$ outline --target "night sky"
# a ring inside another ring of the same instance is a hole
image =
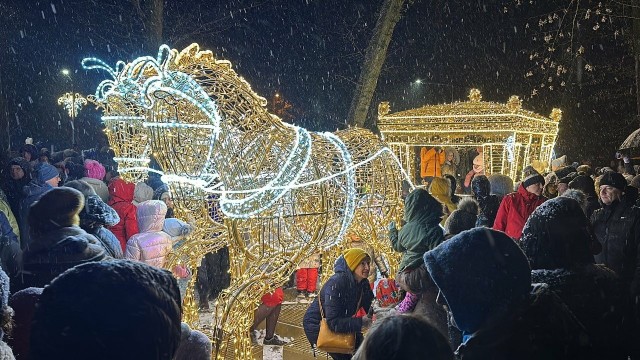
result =
[[[553,79],[554,90],[548,90],[547,75],[537,70],[530,58],[542,45],[537,30],[539,17],[556,8],[561,1],[548,1],[517,6],[515,1],[475,1],[467,2],[414,0],[408,4],[396,28],[370,111],[370,121],[374,118],[378,102],[390,101],[393,112],[429,104],[465,100],[470,88],[479,87],[485,100],[505,102],[510,95],[520,95],[526,108],[547,116],[555,106],[564,110],[556,153],[569,155],[570,160],[594,159],[601,163],[609,160],[625,136],[637,128],[632,60],[625,31],[628,25],[619,20],[594,33],[586,19],[580,39],[587,50],[584,56],[596,69],[585,73],[583,63],[568,63],[569,72],[561,79]],[[193,42],[232,62],[237,72],[251,83],[255,91],[268,99],[278,92],[294,106],[296,117],[294,123],[315,130],[333,130],[344,127],[353,91],[382,0],[248,0],[174,1],[166,0],[164,12],[164,42],[172,47],[181,49]],[[59,72],[64,68],[72,69],[73,87],[86,95],[92,93],[105,74],[81,69],[80,62],[84,57],[95,56],[110,64],[142,55],[155,55],[158,49],[144,49],[144,32],[129,0],[106,0],[26,1],[0,0],[0,9],[5,20],[0,26],[0,120],[9,130],[0,137],[5,149],[8,136],[14,149],[29,135],[46,146],[66,147],[70,145],[68,117],[55,101],[61,94],[71,89],[71,82]],[[99,112],[88,106],[77,118],[80,146],[86,148],[98,145],[101,138]],[[563,88],[555,83],[565,81]],[[534,88],[538,94],[531,97]]]

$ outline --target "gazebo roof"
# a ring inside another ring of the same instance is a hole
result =
[[[378,111],[378,125],[389,130],[397,125],[409,125],[408,120],[420,126],[427,124],[440,124],[447,123],[454,124],[474,122],[482,122],[485,127],[491,123],[502,123],[494,130],[520,129],[526,131],[532,131],[546,133],[557,133],[557,125],[561,118],[561,111],[554,108],[549,117],[542,116],[534,112],[522,109],[522,102],[517,95],[511,96],[507,103],[501,103],[481,101],[482,97],[479,90],[471,89],[468,101],[446,104],[428,105],[391,114],[388,102],[380,103]]]

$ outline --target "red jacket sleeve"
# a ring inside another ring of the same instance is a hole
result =
[[[139,231],[136,212],[137,212],[137,209],[134,205],[133,207],[129,209],[127,215],[125,219],[125,232],[126,240],[127,240],[132,236],[138,233],[139,233]]]
[[[511,208],[511,202],[512,204],[511,196],[506,195],[503,199],[500,205],[493,225],[493,229],[501,231],[505,231],[507,226],[508,219],[508,215]]]

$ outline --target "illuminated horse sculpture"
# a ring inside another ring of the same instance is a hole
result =
[[[300,261],[312,253],[337,248],[347,232],[358,234],[377,252],[385,254],[392,272],[398,261],[392,253],[386,234],[387,222],[401,218],[401,181],[407,179],[393,153],[374,134],[362,129],[350,129],[335,133],[315,133],[283,122],[266,110],[266,100],[255,93],[247,82],[236,74],[228,61],[217,60],[210,51],[200,51],[196,43],[179,52],[162,45],[157,58],[145,57],[112,69],[96,59],[84,59],[84,68],[103,68],[111,73],[113,80],[103,80],[96,94],[97,101],[107,103],[110,98],[135,104],[126,111],[146,114],[138,126],[144,127],[151,150],[163,169],[163,180],[169,183],[178,201],[182,195],[190,205],[181,210],[185,216],[198,209],[220,210],[224,215],[224,236],[210,236],[209,241],[216,244],[212,249],[228,243],[230,253],[232,284],[218,297],[214,328],[223,330],[214,334],[216,357],[225,358],[229,340],[235,341],[235,358],[251,358],[251,347],[248,331],[261,296],[285,283]],[[200,258],[203,254],[193,250],[194,243],[189,239],[175,251],[177,258]],[[201,246],[206,239],[198,238],[195,243]],[[221,230],[207,230],[208,235]]]

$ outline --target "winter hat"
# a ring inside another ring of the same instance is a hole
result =
[[[65,227],[75,226],[79,225],[79,212],[83,209],[85,200],[81,192],[75,189],[64,187],[58,187],[46,192],[38,201],[31,205],[28,216],[28,221],[32,232],[42,233]]]
[[[577,178],[577,173],[575,172],[573,172],[563,177],[558,180],[558,184],[563,183],[561,184],[566,184],[568,185],[576,176]]]
[[[366,258],[371,258],[363,249],[359,248],[351,248],[343,251],[342,254],[350,270],[354,271],[362,261]]]
[[[102,201],[102,200],[95,192],[92,186],[82,180],[75,180],[67,183],[63,186],[66,187],[73,188],[79,191],[84,195],[85,199],[84,207],[80,213],[79,216],[82,222],[83,228],[87,222],[97,223],[108,226],[114,226],[120,222],[120,217],[114,209]]]
[[[173,241],[179,240],[184,237],[192,233],[194,229],[194,227],[188,223],[176,218],[168,218],[164,220],[163,227],[162,231],[166,233],[171,236]]]
[[[565,166],[566,162],[566,155],[564,155],[551,161],[551,163],[552,171],[556,171],[556,170],[561,168],[561,167]]]
[[[111,260],[82,264],[65,271],[44,288],[34,315],[31,332],[31,359],[98,359],[172,359],[179,345],[181,336],[181,314],[180,295],[176,280],[169,271],[153,267],[143,263],[127,260]]]
[[[564,196],[560,196],[545,202],[537,208],[528,219],[523,229],[521,240],[521,245],[530,262],[532,269],[545,269],[550,270],[562,268],[570,268],[576,265],[594,263],[591,246],[595,239],[591,230],[590,223],[578,201]]]
[[[601,177],[599,182],[599,186],[608,185],[623,191],[625,190],[627,183],[623,175],[619,173],[610,171],[604,173]]]
[[[85,176],[85,170],[84,165],[79,164],[72,161],[66,161],[66,167],[68,170],[68,178],[75,180],[79,179]]]
[[[473,193],[476,198],[483,198],[489,196],[491,193],[491,184],[488,178],[484,175],[477,175],[472,179],[471,184],[471,188]]]
[[[154,191],[150,186],[143,182],[139,182],[135,184],[134,199],[132,203],[137,206],[138,204],[143,202],[149,200],[153,199]]]
[[[444,226],[446,234],[454,235],[466,230],[468,230],[475,227],[479,210],[479,205],[475,200],[469,197],[461,199],[456,210],[451,213],[445,222]]]
[[[588,165],[581,165],[576,168],[576,169],[578,173],[582,173],[585,175],[592,175],[593,173],[592,168]]]
[[[88,159],[84,161],[84,167],[87,177],[100,180],[103,180],[106,173],[105,168],[99,162],[95,160]]]
[[[595,188],[594,180],[590,176],[584,175],[579,175],[569,182],[570,189],[575,189],[580,190],[588,196],[597,196]]]
[[[24,144],[20,149],[20,155],[24,154],[25,152],[30,153],[31,157],[30,161],[35,161],[38,157],[38,151],[36,147],[32,144]]]
[[[473,333],[479,330],[491,319],[501,318],[511,311],[515,305],[520,304],[529,294],[531,287],[531,270],[526,257],[515,241],[502,232],[482,227],[465,231],[442,243],[434,249],[425,253],[423,259],[429,273],[443,295],[458,328],[467,333]]]
[[[523,177],[522,184],[524,188],[526,188],[531,185],[539,183],[544,185],[545,181],[545,180],[532,166],[528,166],[524,168],[523,173]]]
[[[514,185],[513,181],[509,176],[501,174],[492,174],[488,176],[488,178],[491,185],[491,194],[500,196],[504,196],[514,191]]]
[[[33,177],[37,179],[39,183],[44,183],[49,180],[58,177],[59,173],[55,166],[47,163],[38,163],[34,168],[34,173]]]
[[[578,189],[568,189],[561,195],[560,196],[569,198],[574,200],[578,202],[585,213],[586,215],[586,211],[588,204],[587,196],[585,193]]]
[[[572,173],[576,173],[577,171],[574,167],[570,166],[565,166],[567,167],[563,167],[555,171],[556,176],[557,174],[558,179],[561,179],[571,174]]]

